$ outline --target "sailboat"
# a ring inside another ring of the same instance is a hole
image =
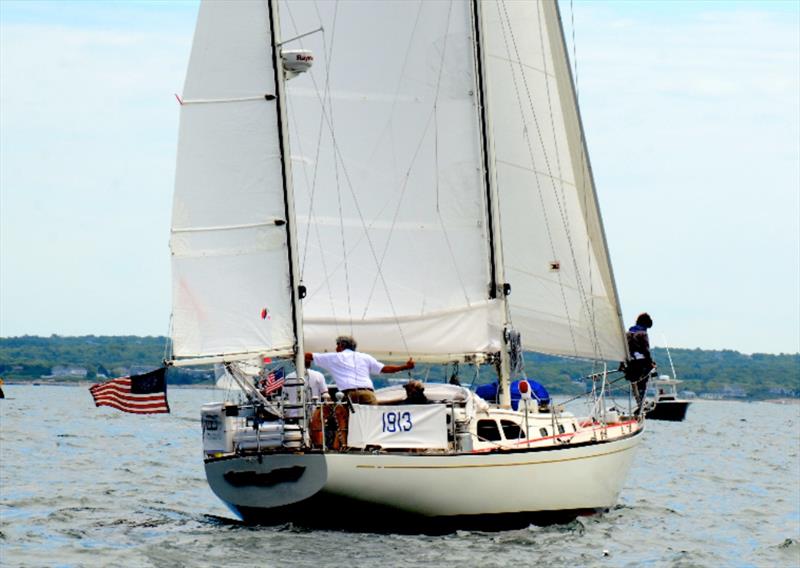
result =
[[[475,0],[296,3],[269,1],[202,2],[180,108],[180,129],[170,247],[174,274],[170,365],[220,364],[237,383],[236,396],[202,406],[204,467],[212,491],[243,520],[259,522],[315,521],[335,511],[362,511],[372,527],[382,519],[402,520],[403,526],[466,526],[486,520],[568,519],[615,505],[643,433],[644,421],[605,405],[610,383],[606,362],[626,359],[624,328],[556,3],[550,0],[513,2]],[[497,404],[488,403],[463,386],[429,383],[424,391],[431,405],[404,405],[401,385],[376,390],[377,405],[351,404],[346,396],[311,398],[305,388],[305,352],[327,352],[341,333],[357,337],[359,348],[384,362],[414,360],[418,363],[459,365],[500,384]],[[596,362],[588,410],[581,416],[556,405],[540,409],[521,382],[519,406],[511,408],[509,381],[524,379],[524,350]],[[281,373],[295,397],[263,392],[243,368],[266,361]],[[346,416],[347,429],[328,418]]]

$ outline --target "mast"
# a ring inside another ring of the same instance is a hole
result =
[[[502,302],[503,325],[503,343],[500,350],[499,373],[499,405],[506,408],[511,407],[510,390],[509,386],[511,367],[506,331],[509,327],[510,317],[507,296],[510,292],[510,284],[506,283],[502,251],[501,234],[499,226],[499,213],[497,205],[498,198],[491,157],[491,145],[486,86],[484,78],[484,65],[482,45],[482,17],[481,0],[473,0],[474,47],[478,93],[478,105],[480,121],[481,146],[485,189],[486,193],[489,244],[490,268],[489,299]]]
[[[303,341],[301,300],[304,294],[297,282],[299,267],[297,252],[296,216],[295,215],[288,135],[286,107],[285,79],[279,43],[279,21],[278,6],[276,0],[268,0],[274,79],[276,90],[276,111],[278,115],[278,129],[281,160],[281,174],[283,185],[287,239],[287,247],[289,258],[289,278],[291,290],[294,335],[295,335],[294,355],[297,379],[303,381],[306,374]],[[305,389],[300,388],[300,404],[304,404]]]

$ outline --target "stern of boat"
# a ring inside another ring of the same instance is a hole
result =
[[[275,511],[277,520],[284,519],[284,510],[303,503],[319,493],[326,482],[328,474],[324,456],[320,454],[281,453],[246,456],[232,456],[206,460],[205,465],[206,477],[213,492],[235,513],[244,519],[252,516],[250,511],[259,511],[261,517],[266,511]]]

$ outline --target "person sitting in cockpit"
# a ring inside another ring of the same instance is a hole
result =
[[[424,385],[421,381],[412,379],[407,382],[404,386],[406,393],[406,399],[399,404],[427,404],[430,402],[424,394]]]

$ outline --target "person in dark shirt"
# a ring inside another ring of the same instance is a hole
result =
[[[626,336],[630,358],[624,367],[626,380],[630,381],[637,404],[636,414],[641,413],[649,377],[656,365],[652,358],[649,344],[648,331],[653,325],[652,317],[646,313],[641,313],[636,320],[636,324],[629,329]]]

